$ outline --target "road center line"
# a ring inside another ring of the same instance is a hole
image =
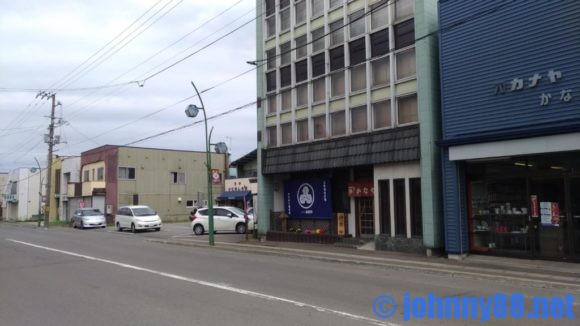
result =
[[[272,301],[276,301],[290,304],[302,308],[310,308],[320,312],[326,313],[343,317],[358,321],[363,321],[372,325],[393,326],[399,326],[399,325],[345,312],[331,309],[306,303],[284,298],[238,288],[222,284],[204,281],[169,273],[154,270],[137,266],[100,258],[90,256],[43,246],[12,239],[5,239],[8,241],[36,248],[59,253],[67,255],[110,264],[129,269],[141,271],[177,280],[185,281],[191,283],[231,292]]]

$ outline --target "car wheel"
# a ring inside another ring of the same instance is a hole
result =
[[[84,229],[84,225],[82,220],[80,223],[80,229]]]
[[[204,233],[204,227],[202,225],[198,224],[197,224],[193,227],[193,231],[195,235],[203,235]]]
[[[122,229],[119,222],[116,223],[116,228],[119,233],[120,231],[121,233]]]
[[[240,234],[242,234],[246,233],[246,225],[243,223],[238,223],[236,226],[236,232]]]
[[[132,223],[131,226],[131,231],[132,233],[136,233],[136,231],[134,223]]]
[[[76,229],[76,223],[73,221],[71,225],[73,229]]]
[[[155,228],[155,231],[158,232],[162,229],[160,228]]]
[[[106,228],[106,225],[103,226],[101,228],[105,229],[103,228]]]

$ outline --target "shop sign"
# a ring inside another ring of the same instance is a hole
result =
[[[221,184],[221,176],[219,172],[219,169],[212,169],[211,172],[212,180],[212,184],[217,185]]]
[[[541,222],[542,226],[551,226],[558,227],[560,220],[559,202],[540,202]]]
[[[501,95],[511,93],[519,92],[535,88],[544,81],[544,83],[548,82],[551,84],[556,84],[563,76],[562,72],[552,69],[543,74],[539,73],[535,73],[530,76],[520,77],[522,76],[515,77],[506,83],[502,82],[495,85],[494,90],[495,90],[494,95]],[[572,101],[573,97],[573,90],[569,88],[562,88],[558,93],[544,92],[538,96],[540,106],[548,106],[554,101],[558,101],[561,103],[568,103]]]
[[[333,216],[330,189],[330,181],[327,179],[308,179],[304,180],[292,180],[286,181],[284,187],[285,197],[285,211],[289,218],[331,219]]]
[[[348,185],[348,196],[351,197],[373,197],[374,195],[374,185],[372,181],[367,181],[369,182],[349,182]]]
[[[533,218],[537,218],[539,217],[538,206],[537,195],[531,195],[530,198],[530,203],[531,207],[530,216]]]

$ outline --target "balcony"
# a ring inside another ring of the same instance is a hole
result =
[[[4,193],[3,195],[2,193],[3,200],[8,203],[16,203],[18,202],[18,198],[16,194],[14,194]]]
[[[91,196],[93,195],[93,191],[98,188],[106,188],[106,182],[104,181],[90,181],[88,182],[83,182],[82,185],[82,195],[83,197],[87,196]]]

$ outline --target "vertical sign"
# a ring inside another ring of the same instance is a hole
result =
[[[212,180],[212,184],[217,185],[221,184],[221,176],[218,169],[212,169],[211,172]]]
[[[531,195],[530,198],[530,216],[533,218],[537,218],[539,217],[538,206],[537,195]]]

